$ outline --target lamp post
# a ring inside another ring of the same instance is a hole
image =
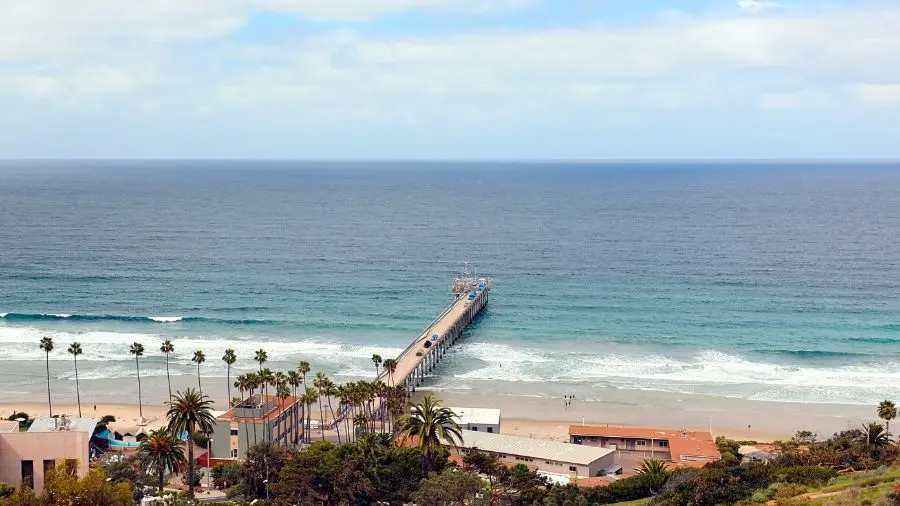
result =
[[[211,472],[212,468],[211,461],[211,445],[214,440],[212,438],[208,438],[207,447],[207,494],[210,494],[211,488]]]

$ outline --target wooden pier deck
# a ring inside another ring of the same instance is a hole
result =
[[[440,362],[449,348],[454,345],[466,328],[488,303],[491,284],[490,280],[484,280],[483,283],[477,283],[472,290],[460,293],[454,301],[436,318],[418,336],[397,358],[397,368],[391,376],[386,372],[380,376],[380,380],[390,385],[405,384],[412,392]],[[475,293],[474,298],[470,299],[471,293]],[[479,291],[478,286],[484,286]]]

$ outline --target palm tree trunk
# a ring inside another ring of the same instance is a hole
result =
[[[338,443],[339,444],[341,444],[341,440],[339,428],[339,423],[337,423],[337,419],[331,403],[331,399],[329,396],[328,401],[328,406],[330,411],[332,415],[332,419],[336,421],[335,422],[334,427],[337,435]]]
[[[82,414],[80,400],[80,391],[78,374],[77,363],[77,355],[74,355],[75,370],[76,380],[76,392],[78,407],[79,414],[79,418],[81,418]]]
[[[195,466],[193,444],[193,426],[190,426],[188,433],[188,439],[187,443],[188,449],[188,497],[193,500],[194,497],[194,468]]]
[[[248,425],[245,420],[243,423],[245,430],[246,443],[249,447],[249,430]],[[240,394],[242,398],[243,397],[242,392],[243,394],[243,390],[242,389]]]
[[[231,385],[230,378],[230,369],[231,365],[227,363],[227,402],[225,406],[230,407],[232,403],[232,400],[230,392]]]
[[[142,400],[141,387],[139,367],[139,360],[137,355],[135,355],[136,365],[137,377],[139,389],[139,415],[143,422],[142,407]]]
[[[320,431],[322,439],[323,440],[325,440],[324,429],[324,415],[322,402],[321,393],[319,397],[320,417]]]
[[[171,382],[170,378],[169,365],[169,354],[167,351],[166,356],[166,366],[167,378],[168,388],[170,400],[171,400],[172,396]]]
[[[200,364],[199,361],[197,365],[198,373],[198,384],[199,392],[201,396],[203,395],[202,392],[201,375],[200,370]]]
[[[48,405],[50,415],[51,419],[53,416],[52,409],[52,405],[50,385],[49,361],[49,352],[46,352],[46,363],[47,383]]]
[[[158,477],[157,475],[158,483],[158,492],[161,497],[163,491],[164,485],[164,467],[160,464],[159,468],[158,469]]]

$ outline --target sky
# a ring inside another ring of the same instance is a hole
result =
[[[0,0],[0,158],[474,159],[900,159],[900,0],[831,0],[115,0]]]

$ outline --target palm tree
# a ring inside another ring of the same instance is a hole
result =
[[[143,356],[144,352],[144,348],[143,345],[137,342],[135,342],[130,346],[129,353],[135,356],[137,376],[139,391],[139,414],[141,419],[143,420],[142,409],[142,398],[140,377],[139,366],[139,357]]]
[[[296,446],[299,433],[300,432],[296,430],[298,422],[297,418],[298,416],[297,410],[294,408],[296,400],[298,387],[301,385],[302,380],[298,371],[290,370],[287,374],[287,381],[291,389],[291,394],[294,399],[292,403],[291,415],[292,417],[292,425],[294,428],[294,439],[292,444]]]
[[[83,349],[79,342],[74,342],[70,344],[68,349],[68,353],[72,355],[74,360],[75,373],[76,379],[76,392],[78,407],[79,415],[79,419],[82,415],[80,400],[80,391],[78,374],[77,363],[77,356],[83,354]]]
[[[311,425],[312,413],[311,408],[318,400],[318,392],[312,387],[306,386],[304,395],[301,398],[305,407],[305,419],[306,425],[305,432],[306,441],[308,444],[311,440]]]
[[[201,374],[200,369],[200,365],[205,362],[205,355],[202,350],[196,350],[191,361],[197,363],[198,385],[199,391],[202,396]]]
[[[337,436],[338,444],[341,444],[341,439],[339,425],[337,422],[337,417],[332,405],[332,398],[336,397],[338,393],[337,385],[331,380],[326,378],[323,385],[323,392],[326,397],[328,407],[331,414],[331,418],[334,423],[334,429]]]
[[[172,433],[177,435],[186,434],[188,451],[188,482],[189,486],[188,495],[190,499],[194,499],[194,466],[195,468],[193,437],[195,431],[208,434],[214,431],[215,420],[211,411],[211,402],[208,397],[189,387],[185,392],[177,392],[173,398],[166,403],[169,407],[167,412],[168,430]]]
[[[248,393],[252,386],[252,379],[248,377],[250,373],[246,373],[238,376],[234,384],[235,388],[238,388],[242,402],[244,398],[243,394],[246,390]],[[249,445],[249,431],[247,422],[242,424],[245,428],[245,432],[246,444]]]
[[[298,371],[302,376],[302,380],[304,384],[307,384],[306,379],[306,375],[311,371],[311,367],[309,362],[305,361],[300,361],[298,367]]]
[[[666,463],[660,460],[652,459],[647,459],[642,462],[639,468],[636,469],[636,474],[644,476],[648,484],[651,495],[654,495],[660,490],[667,480],[669,475],[668,467]]]
[[[279,400],[279,408],[284,405],[284,401],[288,399],[291,394],[290,387],[285,376],[281,378],[276,385],[276,395]],[[279,431],[279,439],[283,439],[282,444],[287,447],[288,442],[286,435],[286,431],[283,420],[278,421]]]
[[[879,405],[877,409],[877,413],[880,418],[886,421],[886,432],[889,439],[890,435],[889,427],[890,421],[896,418],[898,413],[897,408],[893,402],[889,400],[884,400]]]
[[[397,423],[397,431],[401,438],[402,445],[411,437],[418,438],[418,444],[423,456],[423,470],[426,474],[434,469],[435,455],[441,447],[442,441],[456,446],[462,443],[463,436],[457,421],[457,415],[449,408],[440,406],[440,401],[428,393],[421,403],[412,405],[410,414],[402,416]]]
[[[883,446],[889,444],[889,440],[888,435],[885,429],[885,426],[877,422],[871,422],[867,424],[863,424],[863,435],[865,444],[870,447]]]
[[[320,371],[316,373],[316,376],[313,384],[316,389],[320,411],[320,432],[323,441],[325,439],[324,428],[324,416],[322,398],[325,394],[325,389],[327,378],[324,372]]]
[[[261,386],[265,391],[263,404],[269,401],[268,394],[268,389],[270,385],[274,384],[275,378],[273,371],[268,368],[263,368],[258,374]],[[265,437],[266,437],[268,441],[271,436],[268,424],[267,422],[264,428]]]
[[[393,387],[393,376],[398,364],[396,360],[392,358],[385,360],[383,364],[385,369],[388,373],[390,378],[390,383]]]
[[[232,399],[230,391],[231,386],[230,373],[231,366],[236,362],[236,354],[234,349],[229,348],[226,349],[222,359],[227,365],[227,382],[226,382],[228,390],[227,391],[228,406],[232,406]]]
[[[40,342],[39,348],[44,351],[46,356],[47,389],[48,399],[48,405],[51,419],[52,417],[52,406],[50,382],[49,363],[49,353],[53,351],[54,347],[52,338],[48,337],[43,337]]]
[[[170,400],[172,395],[171,383],[169,369],[169,360],[170,354],[175,351],[174,345],[170,339],[166,339],[162,344],[160,351],[164,353],[166,357],[166,367],[169,395]]]
[[[161,428],[151,432],[146,439],[140,442],[138,452],[145,466],[152,469],[156,472],[158,491],[161,496],[164,486],[164,475],[167,470],[175,474],[184,464],[185,458],[183,448],[183,443],[177,436],[167,429]]]
[[[260,349],[255,352],[254,362],[255,361],[259,363],[259,371],[261,371],[263,363],[267,362],[267,353],[264,349]]]
[[[375,377],[377,380],[379,373],[379,367],[382,363],[383,362],[382,357],[378,354],[373,354],[371,361],[375,364],[376,373],[376,377]]]

